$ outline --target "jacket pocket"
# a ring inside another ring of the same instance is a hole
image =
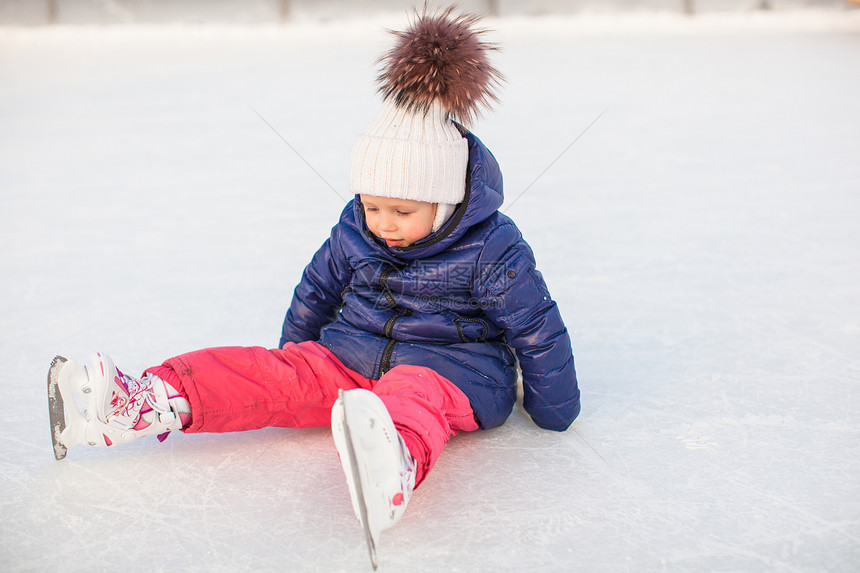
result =
[[[460,318],[454,318],[454,322],[457,328],[458,334],[461,342],[485,342],[489,331],[488,325],[482,320],[473,318]]]
[[[481,273],[483,288],[491,294],[497,296],[509,290],[510,288],[528,275],[530,270],[534,267],[533,261],[528,256],[523,253],[517,253],[501,261],[484,264]]]

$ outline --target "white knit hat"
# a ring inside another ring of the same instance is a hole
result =
[[[441,227],[465,196],[466,171],[468,166],[468,144],[451,118],[465,123],[477,114],[477,108],[495,97],[492,88],[502,77],[487,61],[484,52],[495,48],[479,39],[481,32],[471,29],[479,18],[470,15],[452,16],[453,8],[438,14],[429,14],[426,9],[405,32],[393,32],[398,38],[396,45],[381,60],[385,65],[378,79],[384,97],[383,108],[373,124],[356,140],[351,157],[350,191],[355,194],[420,201],[438,204],[433,232]]]
[[[420,201],[454,206],[462,201],[465,194],[465,179],[468,160],[468,144],[439,103],[434,103],[426,113],[402,108],[390,101],[386,101],[380,114],[366,132],[358,137],[353,148],[350,175],[350,191],[355,194]]]

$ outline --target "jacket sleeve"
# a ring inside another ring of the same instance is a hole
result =
[[[342,292],[349,283],[352,273],[341,246],[339,228],[335,225],[330,236],[315,254],[303,272],[301,280],[294,291],[292,300],[283,324],[279,347],[282,348],[286,342],[301,342],[311,340],[318,340],[322,327],[334,320],[342,300]]]
[[[504,329],[506,342],[516,352],[522,372],[525,410],[537,425],[545,429],[565,431],[580,413],[580,398],[570,338],[556,303],[552,299],[542,276],[536,269],[533,253],[514,224],[508,224],[498,228],[488,237],[479,260],[475,293],[490,320]]]

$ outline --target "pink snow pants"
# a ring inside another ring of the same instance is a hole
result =
[[[462,430],[469,431],[478,429],[468,398],[453,383],[426,367],[402,365],[393,368],[377,381],[368,379],[345,367],[335,355],[317,342],[303,342],[298,344],[288,343],[281,349],[268,350],[260,347],[229,347],[200,350],[172,358],[145,372],[157,375],[178,390],[191,404],[192,422],[183,432],[225,432],[257,429],[267,427],[305,428],[330,426],[331,409],[340,390],[361,388],[373,391],[382,400],[417,464],[416,485],[420,483],[435,463],[448,440]]]

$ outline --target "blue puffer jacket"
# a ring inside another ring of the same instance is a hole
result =
[[[465,199],[443,228],[411,246],[390,248],[367,230],[359,197],[349,202],[331,234],[306,268],[285,319],[280,343],[317,340],[332,351],[346,366],[373,380],[398,364],[427,366],[454,383],[468,396],[480,427],[491,428],[505,422],[516,400],[516,357],[523,374],[524,408],[540,428],[566,430],[580,412],[580,398],[569,336],[557,307],[535,265],[533,253],[513,221],[497,211],[503,202],[501,173],[495,158],[474,135],[463,130],[469,145],[469,171]]]

